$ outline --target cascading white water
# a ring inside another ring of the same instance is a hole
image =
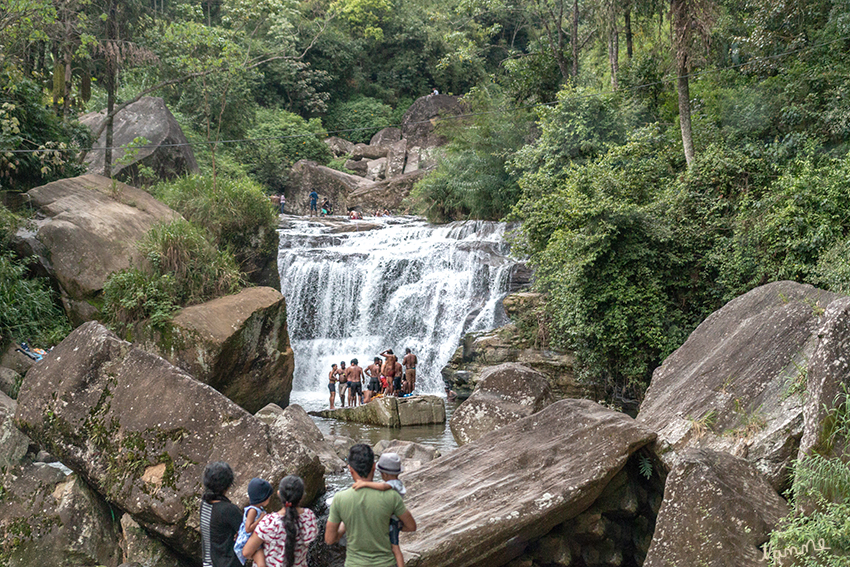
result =
[[[290,339],[295,353],[294,391],[325,391],[331,364],[356,358],[364,368],[382,351],[391,347],[400,358],[408,347],[418,356],[417,392],[443,393],[440,371],[449,360],[464,333],[495,328],[506,320],[500,302],[509,289],[515,261],[508,257],[504,223],[473,221],[436,226],[411,216],[360,221],[312,222],[308,219],[286,219],[280,232],[279,268],[282,292],[286,298]]]

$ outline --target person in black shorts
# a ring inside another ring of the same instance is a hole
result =
[[[331,410],[335,409],[334,406],[336,391],[336,385],[338,381],[337,372],[337,364],[334,363],[328,377],[329,378],[329,382],[328,386],[330,395],[330,408]]]

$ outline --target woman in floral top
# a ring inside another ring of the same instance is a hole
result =
[[[298,507],[304,493],[304,484],[301,478],[294,476],[287,476],[279,483],[279,496],[284,505],[283,510],[265,516],[256,528],[243,549],[243,554],[248,558],[262,546],[264,551],[267,567],[307,567],[306,555],[310,544],[318,536],[318,523],[314,512],[310,509]]]

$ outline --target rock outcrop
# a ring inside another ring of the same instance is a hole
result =
[[[158,97],[144,97],[138,101],[129,105],[116,114],[113,120],[112,167],[113,177],[130,182],[138,177],[138,165],[143,165],[153,170],[160,179],[171,179],[190,173],[199,173],[199,168],[192,150],[176,119],[167,108],[163,99]],[[85,156],[89,173],[102,174],[104,170],[105,151],[92,150]],[[100,112],[87,114],[79,118],[80,122],[94,130],[101,125],[106,115],[106,110]],[[148,142],[139,148],[134,158],[128,162],[119,162],[125,154],[125,148],[137,138],[145,138]],[[95,148],[104,148],[106,144],[106,134],[105,129],[95,144]]]
[[[308,444],[311,450],[317,454],[327,473],[339,473],[346,470],[346,463],[339,456],[332,443],[325,440],[324,436],[315,423],[303,408],[297,404],[289,405],[284,409],[274,404],[269,404],[255,414],[256,418],[276,429],[285,437],[297,439]]]
[[[788,512],[786,503],[751,464],[728,454],[704,450],[694,450],[684,454],[668,476],[654,536],[643,567],[667,567],[671,565],[710,565],[720,567],[753,567],[766,565],[760,545],[767,541],[771,532]]]
[[[65,310],[74,325],[100,317],[99,306],[103,285],[110,274],[137,264],[142,258],[136,244],[155,223],[174,219],[179,215],[144,191],[118,182],[114,186],[112,181],[99,175],[86,175],[79,177],[60,180],[30,190],[27,194],[36,210],[47,218],[35,220],[37,231],[33,240],[23,233],[16,247],[20,252],[37,255],[44,271],[54,278],[60,291]]]
[[[68,476],[60,470],[43,463],[35,463],[17,467],[9,467],[0,478],[3,496],[0,500],[0,564],[25,567],[40,565],[68,565],[117,567],[122,561],[120,529],[109,506],[76,473]]]
[[[787,486],[789,464],[798,456],[804,429],[820,430],[822,418],[817,410],[807,414],[803,408],[808,404],[819,407],[833,402],[833,394],[840,383],[850,383],[848,369],[840,351],[850,338],[846,308],[850,299],[795,282],[776,282],[755,289],[733,300],[705,320],[679,349],[669,356],[655,372],[637,418],[640,422],[658,432],[657,452],[669,468],[674,467],[683,451],[693,448],[705,448],[730,453],[752,462],[778,492]]]
[[[23,458],[28,452],[30,448],[31,442],[29,438],[17,429],[13,421],[16,412],[17,402],[0,392],[0,470],[4,470],[20,463]]]
[[[147,532],[128,514],[122,514],[120,522],[122,537],[121,546],[125,563],[136,564],[146,567],[191,567],[191,563],[186,561],[161,542],[149,536]]]
[[[417,170],[412,172],[400,175],[369,185],[363,185],[351,192],[348,198],[349,207],[366,213],[370,213],[377,209],[401,212],[403,202],[410,193],[415,183],[424,177],[427,172],[426,170]]]
[[[562,400],[537,413],[491,433],[442,457],[403,477],[408,491],[406,504],[418,522],[418,532],[402,535],[401,545],[409,567],[465,567],[471,565],[503,565],[526,552],[530,544],[549,534],[554,528],[578,516],[593,504],[635,451],[654,440],[655,434],[629,417],[587,400]]]
[[[427,446],[419,443],[398,439],[391,440],[380,440],[373,448],[376,458],[386,452],[390,452],[398,454],[401,458],[403,467],[405,472],[410,472],[419,468],[425,464],[432,461],[440,456],[440,451],[436,448]]]
[[[335,214],[347,214],[349,194],[371,182],[363,178],[335,170],[308,160],[300,160],[293,166],[285,192],[287,211],[304,215],[309,214],[309,195],[314,189],[320,196],[319,205],[326,196],[333,206]]]
[[[461,404],[454,412],[450,421],[450,427],[455,440],[461,445],[471,442],[489,433],[543,409],[555,401],[548,381],[541,373],[519,364],[507,363],[485,369],[472,396]]]
[[[350,158],[344,166],[355,175],[336,171],[307,161],[300,161],[293,166],[286,192],[287,203],[292,203],[292,210],[299,214],[307,214],[309,210],[308,194],[314,189],[323,197],[329,198],[337,215],[355,208],[362,213],[369,213],[377,209],[398,212],[414,184],[437,162],[432,149],[443,144],[447,141],[434,133],[435,124],[443,117],[455,116],[462,112],[458,97],[445,95],[430,95],[417,99],[405,113],[402,128],[388,127],[375,134],[368,144],[352,144],[340,138],[332,137],[324,140],[337,158],[347,154]]]
[[[288,405],[293,380],[294,358],[287,330],[285,301],[280,292],[268,287],[251,287],[234,294],[182,309],[172,319],[170,326],[166,332],[160,332],[143,323],[134,327],[133,340],[147,350],[159,355],[204,383],[208,384],[252,414],[271,402],[283,406]]]
[[[424,148],[436,147],[445,144],[445,139],[435,134],[434,129],[436,123],[441,117],[448,118],[460,115],[463,111],[458,97],[449,95],[429,95],[418,98],[402,117],[402,137],[407,140],[409,146],[416,146]]]
[[[351,422],[394,428],[416,425],[422,425],[438,423],[444,423],[446,419],[445,404],[443,398],[431,395],[421,395],[399,398],[388,396],[377,398],[364,405],[352,408],[342,408],[309,412],[310,415],[341,420]]]
[[[230,493],[238,504],[244,504],[248,481],[256,475],[276,484],[285,474],[297,474],[305,480],[307,501],[312,500],[323,487],[324,470],[315,454],[297,439],[282,436],[209,387],[162,359],[121,340],[101,325],[91,321],[77,328],[27,374],[19,396],[15,422],[21,430],[76,472],[111,503],[130,514],[135,521],[184,556],[197,558],[200,551],[198,507],[203,469],[208,462],[221,460],[229,462],[237,477]]]

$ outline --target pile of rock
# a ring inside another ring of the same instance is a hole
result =
[[[429,95],[415,100],[402,119],[401,127],[386,127],[372,137],[369,144],[354,144],[337,136],[324,140],[336,158],[349,157],[344,166],[352,173],[340,172],[306,160],[294,164],[285,193],[289,210],[304,214],[309,212],[309,193],[314,190],[324,197],[328,197],[337,213],[352,210],[370,213],[377,209],[397,211],[415,183],[435,164],[434,149],[447,141],[434,133],[434,125],[442,117],[460,115],[462,110],[458,97],[445,95]]]

